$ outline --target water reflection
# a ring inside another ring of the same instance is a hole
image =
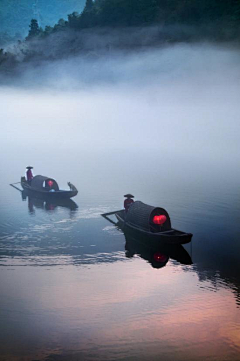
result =
[[[174,245],[164,244],[156,246],[152,246],[149,243],[149,239],[145,237],[145,239],[141,238],[141,240],[133,237],[125,233],[126,244],[125,245],[125,254],[127,258],[131,258],[135,255],[139,256],[148,262],[154,268],[160,268],[165,267],[169,260],[170,259],[177,261],[182,264],[187,265],[191,265],[192,261],[191,257],[182,245]]]
[[[23,201],[27,201],[28,205],[29,214],[35,214],[35,210],[38,209],[42,209],[46,211],[54,211],[59,207],[61,207],[66,208],[70,210],[70,216],[74,215],[76,210],[78,209],[78,205],[72,200],[71,199],[59,200],[47,200],[40,197],[37,198],[29,196],[24,190],[21,194],[22,194],[22,199]]]

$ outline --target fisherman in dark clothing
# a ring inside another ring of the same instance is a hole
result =
[[[123,196],[127,198],[125,199],[124,204],[125,212],[128,212],[129,208],[130,207],[133,202],[134,204],[134,199],[133,201],[134,196],[130,194],[127,194]]]
[[[26,176],[27,174],[27,181],[30,185],[33,178],[32,170],[30,170],[34,168],[30,166],[29,166],[25,168],[27,169],[27,171]]]

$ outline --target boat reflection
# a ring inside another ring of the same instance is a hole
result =
[[[61,207],[66,208],[70,210],[70,215],[74,214],[74,212],[78,209],[78,205],[72,200],[71,199],[59,200],[48,200],[40,198],[35,198],[28,195],[27,194],[27,193],[23,191],[22,194],[22,199],[23,201],[27,201],[28,205],[28,209],[30,214],[34,214],[36,209],[43,209],[46,211],[54,211],[59,207]]]
[[[154,268],[158,268],[158,269],[163,267],[168,263],[169,259],[174,260],[184,265],[191,265],[192,261],[191,257],[182,245],[178,244],[166,244],[152,245],[147,237],[143,238],[135,238],[128,234],[124,233],[126,241],[125,248],[125,254],[127,258],[132,258],[135,254],[139,256],[148,262]]]

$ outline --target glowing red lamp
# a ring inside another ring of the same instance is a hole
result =
[[[48,183],[48,184],[51,188],[53,185],[53,181],[49,180]]]
[[[167,218],[165,215],[155,215],[153,219],[153,223],[157,225],[162,225],[166,222]]]
[[[168,257],[165,255],[159,252],[155,253],[154,253],[153,257],[155,261],[160,263],[161,262],[166,262],[166,261]]]

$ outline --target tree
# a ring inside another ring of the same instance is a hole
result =
[[[84,11],[90,11],[93,7],[94,3],[93,5],[93,0],[86,0],[86,2],[85,6]]]
[[[44,32],[44,36],[47,36],[51,34],[53,30],[53,27],[49,26],[46,26]]]
[[[36,19],[32,19],[31,22],[32,23],[28,26],[30,27],[29,33],[27,38],[29,39],[35,37],[39,35],[41,31],[39,27],[38,22]]]
[[[74,29],[78,28],[78,24],[79,16],[78,12],[73,12],[73,13],[68,15],[68,24],[70,28],[76,28]]]
[[[63,31],[65,29],[66,25],[66,21],[64,19],[60,19],[56,25],[54,26],[53,30],[54,32],[59,31]]]

